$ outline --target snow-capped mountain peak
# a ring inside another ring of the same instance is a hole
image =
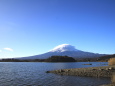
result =
[[[52,56],[56,56],[54,55],[61,56],[67,56],[72,57],[76,59],[77,58],[81,59],[82,58],[97,58],[101,56],[105,56],[105,54],[98,54],[89,52],[85,52],[80,50],[78,50],[73,46],[69,44],[64,44],[60,45],[56,47],[48,52],[38,55],[26,57],[18,58],[21,59],[46,59]]]
[[[63,45],[59,45],[55,47],[55,48],[50,51],[51,52],[58,52],[71,51],[80,51],[76,49],[75,48],[75,47],[69,44],[61,44]]]

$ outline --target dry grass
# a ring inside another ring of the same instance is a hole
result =
[[[110,58],[109,62],[108,60],[109,64],[110,65],[115,65],[115,58]]]
[[[108,61],[109,65],[115,65],[115,58],[112,58]],[[111,80],[112,80],[112,82],[115,86],[115,73],[114,73]]]
[[[115,72],[112,77],[112,83],[115,84]]]

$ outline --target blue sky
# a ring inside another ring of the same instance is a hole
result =
[[[6,58],[17,57],[30,56],[44,53],[50,50],[56,46],[62,44],[70,44],[76,47],[77,49],[96,53],[113,54],[115,53],[115,1],[113,0],[0,0],[0,58]]]

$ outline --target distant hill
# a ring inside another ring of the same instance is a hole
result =
[[[111,55],[108,55],[100,57],[99,57],[98,61],[107,61],[111,58],[115,58],[115,54]]]

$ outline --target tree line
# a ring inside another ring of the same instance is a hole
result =
[[[46,59],[20,59],[12,58],[10,59],[11,58],[7,59],[1,59],[0,62],[76,62],[76,60],[74,58],[66,56],[52,56]]]
[[[46,59],[18,59],[14,58],[6,59],[1,59],[0,62],[94,62],[101,61],[106,62],[111,58],[115,58],[115,54],[111,55],[108,55],[96,58],[79,58],[75,59],[71,57],[67,56],[52,56]]]

